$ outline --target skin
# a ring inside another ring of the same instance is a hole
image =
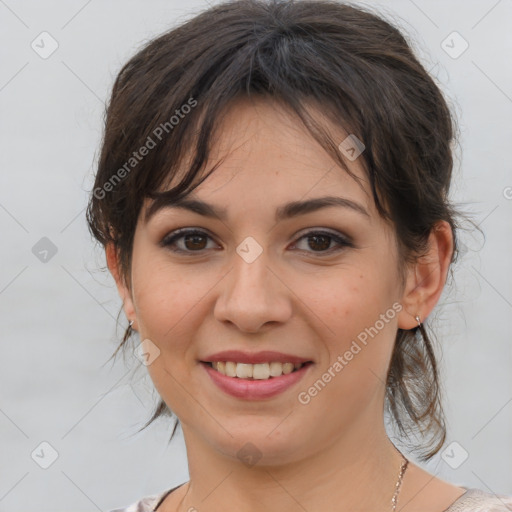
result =
[[[453,248],[449,224],[441,221],[431,235],[429,253],[407,269],[405,286],[400,287],[397,270],[398,257],[394,230],[377,213],[359,158],[347,164],[363,181],[363,188],[338,166],[297,120],[267,100],[238,99],[227,113],[212,155],[226,157],[216,171],[189,196],[228,209],[225,222],[177,208],[162,209],[147,224],[140,215],[134,239],[130,287],[121,277],[114,247],[106,247],[107,262],[124,303],[124,311],[143,341],[150,338],[161,353],[147,368],[161,397],[181,421],[187,451],[190,481],[168,496],[158,510],[164,512],[193,510],[255,512],[342,510],[389,511],[402,460],[385,432],[383,416],[386,377],[397,329],[412,329],[432,311],[443,290]],[[213,384],[199,362],[207,355],[224,349],[275,350],[312,359],[315,363],[301,382],[272,399],[248,402],[227,395]],[[441,512],[465,491],[428,473],[411,461],[403,480],[397,510]],[[298,402],[297,393],[308,389],[350,346],[360,332],[373,324],[397,302],[403,307],[306,406]],[[347,208],[334,206],[275,223],[274,212],[283,203],[330,195],[345,197],[365,207],[368,217]],[[195,242],[179,239],[176,246],[189,253],[180,254],[159,245],[166,235],[183,227],[205,230],[209,236]],[[248,236],[254,237],[264,252],[250,264],[237,254],[236,248]],[[309,240],[304,234],[321,229],[350,238],[354,246],[338,246],[334,239]],[[257,447],[262,458],[249,467],[236,454],[248,441]],[[347,134],[334,127],[341,143]]]

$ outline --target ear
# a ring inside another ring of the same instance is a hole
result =
[[[429,236],[428,242],[429,246],[427,254],[419,258],[417,262],[411,265],[408,270],[406,282],[401,301],[403,308],[398,317],[398,327],[404,330],[414,329],[418,324],[414,316],[419,315],[421,323],[427,318],[440,298],[446,281],[447,275],[453,252],[453,246],[452,231],[449,223],[445,221],[439,221],[433,228]]]
[[[137,322],[135,309],[130,288],[126,284],[121,274],[120,268],[119,257],[117,249],[113,243],[108,243],[105,249],[107,265],[115,281],[118,292],[123,302],[123,309],[128,320],[134,322],[132,326],[133,330],[137,330]]]

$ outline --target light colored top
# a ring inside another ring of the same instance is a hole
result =
[[[461,487],[467,491],[462,495],[443,512],[512,512],[512,496],[499,494],[495,495],[476,488]],[[127,507],[109,511],[111,512],[155,512],[159,506],[169,494],[180,486],[177,486],[173,488],[157,494],[147,496]]]

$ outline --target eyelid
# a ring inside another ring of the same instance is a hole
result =
[[[309,234],[325,234],[330,236],[342,238],[347,243],[351,241],[350,237],[342,232],[330,228],[316,227],[311,228],[305,228],[304,230],[300,230],[292,236],[297,239],[301,238]]]
[[[203,228],[189,227],[184,228],[179,228],[170,232],[165,235],[159,243],[160,246],[165,247],[169,245],[176,240],[180,239],[180,238],[189,234],[199,234],[207,237],[215,241],[215,237],[207,230]],[[195,251],[187,251],[186,252],[192,253]]]
[[[330,228],[317,228],[307,228],[298,232],[293,235],[295,241],[291,243],[294,248],[297,243],[308,236],[319,235],[325,235],[331,238],[338,245],[325,251],[310,251],[298,250],[303,252],[321,255],[326,255],[335,252],[339,252],[345,247],[355,247],[351,237],[338,231],[330,230]],[[209,231],[204,228],[192,227],[187,227],[183,228],[179,228],[165,235],[159,244],[162,248],[167,248],[177,241],[187,235],[193,235],[195,234],[207,237],[215,242],[215,238]],[[179,249],[170,249],[172,252],[192,255],[197,252],[197,255],[204,254],[206,249],[195,251],[190,251]]]
[[[302,251],[309,253],[322,255],[323,254],[325,255],[341,251],[345,247],[355,248],[352,238],[338,231],[332,231],[326,228],[309,228],[305,231],[294,234],[295,242],[293,242],[293,247],[300,241],[308,236],[319,235],[326,235],[339,245],[338,246],[324,251]]]

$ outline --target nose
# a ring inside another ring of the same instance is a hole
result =
[[[234,257],[233,268],[221,282],[221,290],[214,309],[214,317],[221,322],[228,322],[234,325],[241,331],[249,333],[259,332],[267,324],[277,323],[282,324],[290,318],[292,313],[292,305],[290,299],[290,290],[283,282],[278,271],[272,269],[264,251],[257,259],[249,263],[235,252]]]

